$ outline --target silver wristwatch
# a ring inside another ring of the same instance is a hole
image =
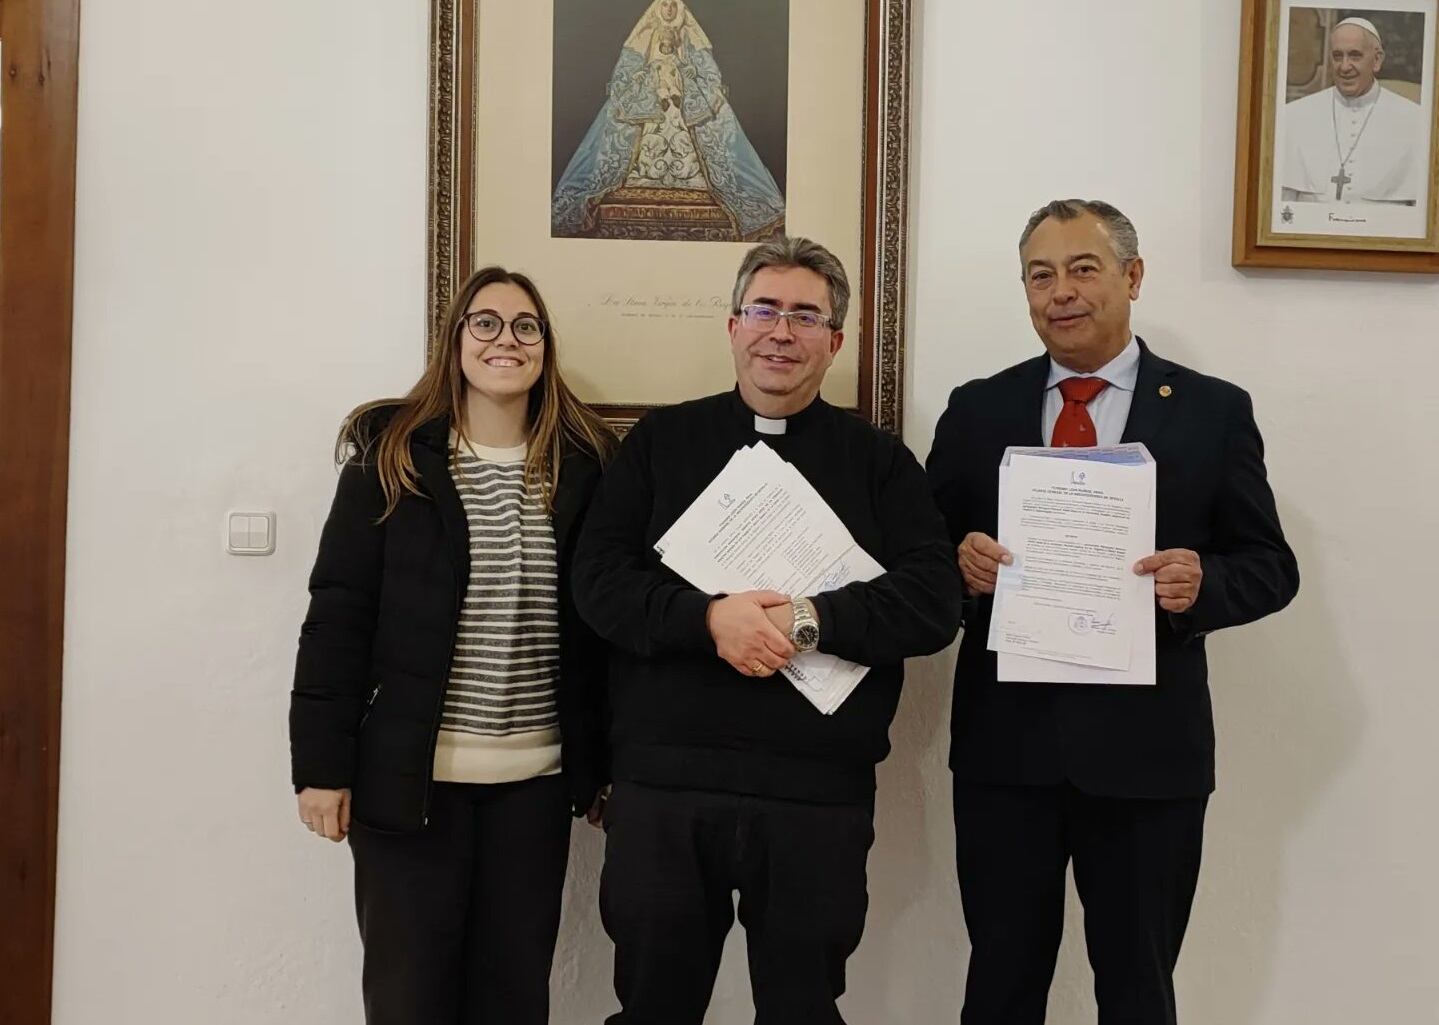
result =
[[[806,598],[792,599],[793,619],[789,639],[799,652],[807,652],[815,650],[819,642],[820,632],[812,601]]]

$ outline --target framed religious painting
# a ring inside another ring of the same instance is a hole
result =
[[[1363,7],[1334,7],[1321,0],[1245,0],[1237,154],[1234,265],[1439,273],[1439,76],[1435,70],[1439,45],[1439,0],[1368,0]]]
[[[622,427],[652,408],[727,389],[735,381],[726,328],[736,271],[749,246],[784,234],[811,237],[833,251],[846,266],[853,293],[839,353],[825,380],[823,397],[897,433],[901,424],[908,161],[910,2],[903,0],[432,0],[428,338],[433,348],[448,298],[473,268],[496,263],[531,274],[547,300],[567,377],[583,397]]]

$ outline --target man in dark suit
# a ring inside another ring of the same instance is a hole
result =
[[[1237,387],[1160,358],[1130,332],[1130,305],[1139,296],[1144,270],[1133,223],[1109,204],[1073,200],[1053,202],[1032,216],[1019,244],[1030,317],[1048,353],[955,389],[937,428],[927,470],[956,548],[966,587],[965,629],[956,671],[950,764],[953,771],[958,875],[972,949],[962,1021],[965,1025],[1026,1025],[1042,1023],[1062,930],[1066,865],[1072,858],[1102,1025],[1157,1025],[1176,1022],[1172,977],[1197,883],[1205,808],[1214,784],[1214,737],[1203,639],[1210,631],[1259,619],[1286,606],[1298,589],[1298,567],[1280,527],[1249,395]],[[986,646],[997,568],[1012,557],[997,541],[999,465],[1006,446],[1144,443],[1157,461],[1157,551],[1134,568],[1156,580],[1156,686],[997,682],[996,657]]]

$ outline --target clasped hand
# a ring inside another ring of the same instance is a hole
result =
[[[768,676],[784,667],[795,654],[795,648],[778,624],[790,614],[790,597],[775,591],[750,591],[729,595],[711,602],[707,615],[707,625],[716,647],[717,654],[739,672],[749,676]]]

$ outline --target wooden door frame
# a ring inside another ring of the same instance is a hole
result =
[[[3,76],[3,120],[0,124],[0,371],[0,611],[0,823],[0,998],[0,1025],[38,1025],[51,1021],[66,533],[74,246],[79,0],[0,0],[0,72]]]

